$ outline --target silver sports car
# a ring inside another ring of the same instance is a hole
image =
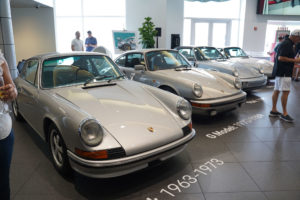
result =
[[[145,168],[150,165],[171,157],[182,151],[186,145],[195,135],[191,122],[191,106],[187,101],[180,97],[153,87],[142,84],[129,80],[123,76],[119,69],[109,57],[98,53],[82,53],[62,54],[55,53],[33,57],[27,60],[19,76],[15,81],[19,96],[12,104],[14,116],[18,119],[24,118],[43,139],[49,143],[51,158],[56,169],[63,174],[67,174],[71,168],[82,174],[90,177],[105,178],[120,176]]]
[[[254,67],[248,67],[243,64],[233,62],[223,56],[216,48],[212,47],[200,47],[184,46],[175,48],[183,55],[196,67],[214,70],[229,74],[240,78],[240,80],[242,83],[242,90],[247,91],[257,89],[265,86],[267,82],[267,77],[263,73],[263,69],[258,69]]]
[[[181,96],[190,101],[193,108],[193,112],[211,116],[215,115],[219,112],[227,111],[235,108],[241,105],[246,100],[246,94],[240,89],[241,85],[239,79],[227,74],[214,71],[195,68],[193,68],[185,58],[175,50],[153,49],[147,49],[149,50],[133,51],[125,53],[119,56],[116,61],[120,68],[129,78],[146,84],[151,85]]]
[[[262,69],[264,74],[269,78],[273,78],[272,74],[274,63],[270,61],[263,59],[261,59],[253,58],[246,54],[241,48],[237,47],[228,47],[224,48],[220,48],[219,50],[222,54],[228,58],[233,62],[235,62],[246,66],[258,68],[256,69]]]

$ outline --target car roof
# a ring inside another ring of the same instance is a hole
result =
[[[101,55],[108,56],[102,53],[92,52],[71,52],[65,53],[53,52],[49,52],[51,53],[47,53],[34,56],[28,59],[28,60],[31,59],[38,59],[42,60],[56,57],[71,56],[75,56],[88,55]]]
[[[124,52],[126,53],[132,53],[136,52],[141,53],[139,52],[145,53],[153,51],[160,51],[164,50],[171,51],[178,51],[176,49],[172,49],[162,48],[148,48],[150,49],[146,49],[134,50]]]

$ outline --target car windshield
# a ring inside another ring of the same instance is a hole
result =
[[[187,68],[191,67],[189,63],[176,51],[160,50],[162,51],[154,51],[146,53],[146,58],[148,65],[148,69],[151,71],[161,70],[174,69],[181,68],[179,67]]]
[[[67,56],[51,58],[44,61],[42,67],[42,80],[41,80],[43,88],[52,88],[62,86],[67,86],[74,85],[83,84],[87,81],[99,76],[108,77],[101,79],[102,81],[120,78],[122,75],[118,68],[109,57],[101,55],[76,55],[74,56]]]
[[[216,48],[212,47],[197,47],[197,49],[199,49],[203,57],[204,55],[205,59],[215,60],[220,59],[224,59],[224,57]]]
[[[248,55],[240,48],[225,48],[224,51],[226,56],[231,57],[248,57]]]

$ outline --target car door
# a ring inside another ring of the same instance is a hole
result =
[[[39,124],[39,118],[37,115],[39,105],[40,106],[38,102],[38,87],[37,74],[39,63],[40,62],[36,59],[27,60],[21,72],[20,77],[22,79],[20,83],[17,87],[18,91],[18,100],[19,110],[22,114],[22,115],[34,129],[37,129],[37,124]]]
[[[134,80],[139,81],[140,75],[141,77],[142,70],[135,70],[134,66],[137,65],[145,65],[143,64],[144,60],[143,55],[142,53],[129,53],[125,55],[116,60],[116,62],[119,66],[121,70],[130,80]]]

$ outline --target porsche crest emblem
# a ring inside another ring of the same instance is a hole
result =
[[[149,127],[146,129],[152,133],[154,132],[154,128],[153,127]]]

